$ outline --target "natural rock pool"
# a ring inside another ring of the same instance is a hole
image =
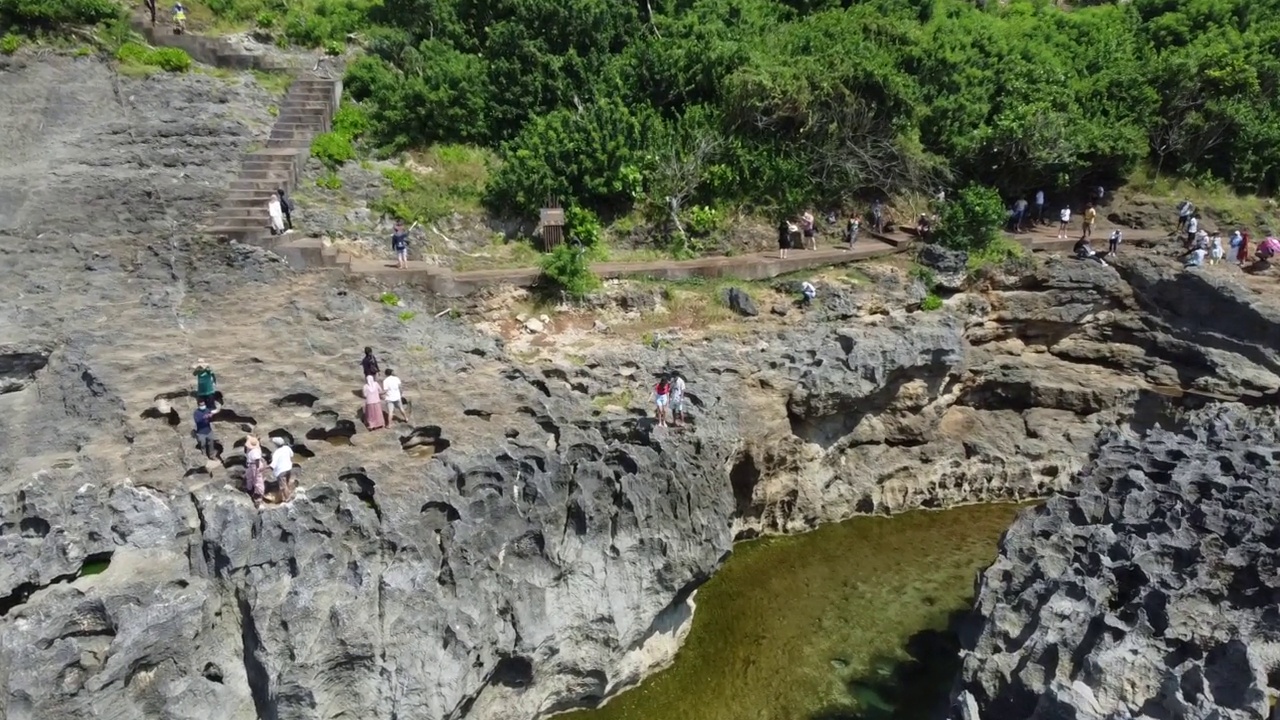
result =
[[[893,517],[859,517],[798,536],[770,537],[738,545],[723,567],[698,591],[693,626],[673,665],[598,709],[559,716],[576,720],[651,720],[656,717],[695,720],[859,720],[924,718],[935,704],[944,702],[958,666],[956,640],[947,627],[972,601],[976,573],[993,562],[999,539],[1022,505],[982,505],[937,512],[917,511]]]

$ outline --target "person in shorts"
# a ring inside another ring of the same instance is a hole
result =
[[[669,401],[670,383],[667,377],[661,377],[655,387],[656,418],[658,427],[667,427],[667,409]]]
[[[671,384],[670,391],[671,414],[674,425],[678,427],[683,425],[685,417],[684,409],[686,382],[684,378],[679,373],[675,373]]]
[[[1071,219],[1071,211],[1069,207],[1063,207],[1060,211],[1060,221],[1057,235],[1058,239],[1068,239],[1069,225]]]
[[[386,369],[382,386],[386,408],[386,417],[388,425],[394,421],[394,413],[398,410],[407,424],[413,424],[404,403],[400,378],[395,375],[392,369]]]
[[[281,501],[286,502],[292,499],[294,488],[293,473],[294,469],[293,462],[293,452],[283,437],[273,437],[272,442],[276,447],[271,456],[271,467],[274,478],[279,488]]]
[[[1082,226],[1082,238],[1092,238],[1092,231],[1096,221],[1097,211],[1093,204],[1087,204],[1083,215]]]
[[[402,269],[406,269],[408,260],[408,233],[402,222],[397,222],[392,237],[392,247],[396,254],[397,260],[397,268]]]

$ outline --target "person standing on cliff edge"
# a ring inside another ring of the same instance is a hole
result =
[[[371,347],[364,347],[364,355],[361,361],[362,372],[362,376],[367,377],[372,376],[377,377],[380,373],[380,369],[379,362]]]
[[[212,410],[216,409],[217,378],[215,373],[204,359],[198,359],[193,368],[193,375],[197,381],[196,395],[197,401]]]

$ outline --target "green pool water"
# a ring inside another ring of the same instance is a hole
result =
[[[954,634],[947,629],[971,604],[976,573],[994,560],[998,539],[1024,505],[984,505],[937,512],[915,512],[889,518],[857,518],[798,536],[768,538],[739,545],[718,573],[698,591],[692,630],[672,666],[599,708],[558,716],[574,720],[913,720],[926,718],[945,698],[958,664]]]

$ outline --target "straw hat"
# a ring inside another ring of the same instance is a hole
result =
[[[245,445],[246,449],[256,448],[260,446],[260,441],[255,436],[251,435],[247,435],[245,439]]]

